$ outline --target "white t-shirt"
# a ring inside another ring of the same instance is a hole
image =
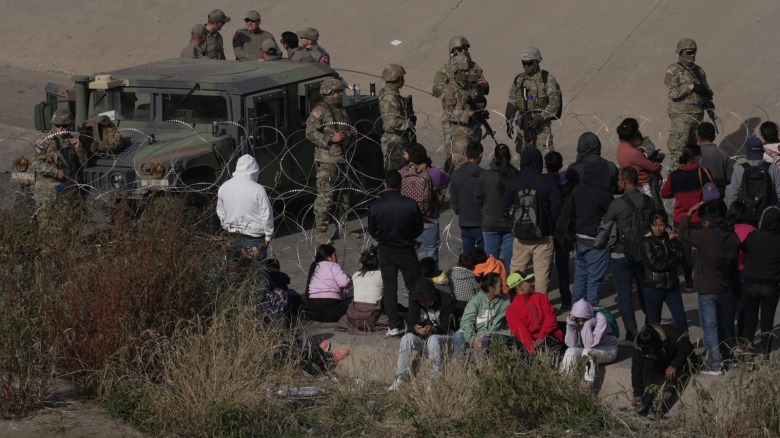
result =
[[[360,275],[360,272],[356,272],[352,277],[354,292],[354,296],[353,300],[356,302],[367,303],[373,304],[382,299],[383,293],[383,283],[380,270],[368,271],[364,275]]]

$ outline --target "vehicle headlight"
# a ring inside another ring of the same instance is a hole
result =
[[[14,162],[14,169],[17,171],[22,172],[26,172],[29,166],[29,160],[25,157],[19,157],[21,158],[17,158]]]
[[[125,183],[125,178],[124,174],[120,173],[114,173],[112,174],[111,174],[109,179],[111,186],[115,189],[121,189],[124,187]]]
[[[146,162],[141,164],[140,169],[143,174],[148,176],[152,176],[159,179],[163,178],[165,171],[165,167],[158,163],[150,163]]]

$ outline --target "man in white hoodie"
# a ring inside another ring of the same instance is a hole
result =
[[[257,180],[259,173],[259,165],[253,157],[249,154],[241,156],[238,160],[232,178],[223,183],[218,192],[218,199],[216,211],[221,223],[222,228],[229,233],[233,241],[229,253],[229,264],[238,258],[262,260],[266,258],[268,246],[274,231],[274,216],[272,207],[265,189]]]

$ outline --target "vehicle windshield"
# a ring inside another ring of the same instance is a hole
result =
[[[201,95],[193,94],[162,94],[162,101],[163,115],[162,120],[179,120],[188,123],[210,123],[216,121],[224,121],[228,120],[227,104],[224,98],[220,96]]]
[[[151,93],[142,91],[121,90],[123,91],[113,90],[105,91],[97,90],[92,93],[93,109],[93,115],[108,115],[114,122],[121,121],[133,122],[131,121],[148,122],[152,120],[151,101]]]
[[[228,120],[227,102],[224,97],[220,96],[189,94],[185,92],[154,94],[150,91],[130,88],[125,88],[121,90],[113,90],[105,91],[97,90],[92,93],[93,115],[107,115],[115,122],[139,122],[152,123],[156,120],[177,120],[190,124],[195,123],[202,124]],[[155,115],[154,95],[162,100],[162,117]]]

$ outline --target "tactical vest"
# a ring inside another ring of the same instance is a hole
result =
[[[339,143],[331,143],[329,148],[319,147],[315,147],[315,161],[326,163],[341,163],[345,162],[344,151],[351,140],[352,135],[350,131],[351,121],[345,109],[343,108],[337,108],[323,101],[317,104],[313,111],[319,111],[322,115],[320,119],[320,125],[323,126],[322,131],[325,136],[330,136],[337,132],[343,132],[345,135],[343,140]]]
[[[388,87],[380,89],[379,96],[380,111],[382,115],[383,125],[383,129],[386,134],[401,136],[405,134],[405,129],[397,129],[392,122],[397,118],[408,120],[410,113],[406,99],[401,96],[398,90],[394,90]],[[391,102],[394,101],[397,103],[397,107],[392,107]]]

